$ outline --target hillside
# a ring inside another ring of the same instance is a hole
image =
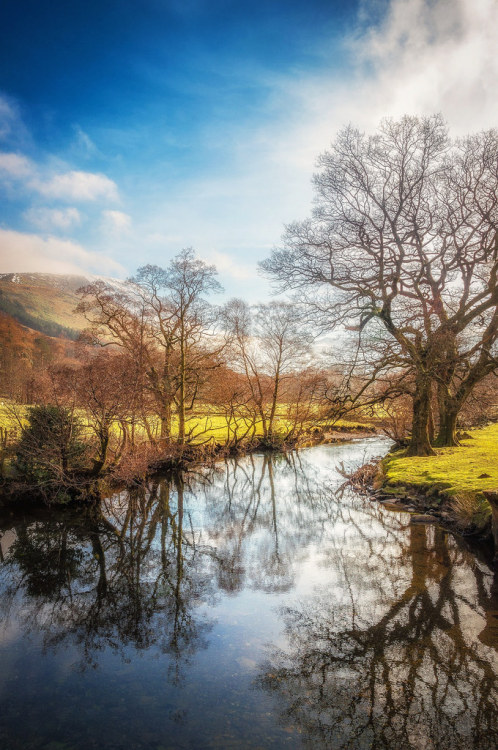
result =
[[[44,274],[11,274],[0,274],[0,398],[10,398],[23,402],[31,402],[38,387],[37,379],[44,366],[61,358],[69,359],[74,356],[75,346],[74,342],[85,325],[85,319],[73,312],[79,301],[76,290],[92,280],[86,277]]]
[[[76,344],[72,340],[62,337],[51,337],[21,324],[11,316],[0,310],[0,399],[8,398],[24,402],[28,402],[33,400],[34,379],[44,366],[63,358],[67,360],[74,357]]]
[[[32,273],[34,274],[10,274],[0,274],[0,311],[11,317],[22,325],[49,336],[76,339],[79,333],[85,326],[85,319],[73,312],[79,301],[76,290],[91,281],[89,277],[78,276]]]
[[[75,346],[74,342],[68,339],[48,336],[21,324],[11,316],[0,311],[0,363],[10,357],[17,357],[25,363],[31,363],[42,359],[51,360],[58,355],[72,356]]]

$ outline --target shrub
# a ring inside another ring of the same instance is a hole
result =
[[[473,531],[482,531],[489,525],[491,518],[491,510],[489,504],[481,493],[462,491],[454,495],[451,502],[458,524],[462,530]]]
[[[23,477],[39,485],[48,484],[70,484],[74,471],[81,468],[86,451],[86,444],[81,440],[82,426],[72,410],[58,405],[39,405],[30,408],[27,413],[27,423],[23,427],[21,437],[16,450],[16,469]]]

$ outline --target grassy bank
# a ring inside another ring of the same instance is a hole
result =
[[[64,502],[90,494],[92,485],[102,480],[111,485],[135,484],[154,473],[172,470],[187,470],[195,464],[207,464],[226,456],[264,450],[289,450],[324,442],[341,442],[370,434],[373,427],[356,422],[342,420],[331,424],[315,420],[300,425],[300,430],[293,430],[293,422],[286,417],[287,409],[282,405],[271,438],[266,434],[260,421],[249,424],[243,419],[229,421],[209,404],[202,405],[202,412],[192,416],[187,422],[187,441],[181,444],[176,440],[178,427],[174,420],[171,440],[159,440],[159,421],[152,416],[140,422],[129,418],[123,423],[111,423],[104,460],[101,459],[101,436],[98,432],[99,422],[91,423],[91,416],[83,410],[76,410],[77,423],[53,406],[33,408],[0,402],[0,505],[15,501],[18,496],[29,494],[34,502],[40,496],[45,502]],[[66,426],[72,425],[70,440]]]
[[[482,532],[490,526],[491,510],[482,493],[486,491],[498,491],[498,424],[493,424],[481,429],[468,432],[469,438],[462,439],[460,447],[436,449],[436,455],[428,457],[406,457],[402,451],[390,455],[384,459],[382,466],[384,474],[383,489],[398,495],[408,491],[414,491],[427,498],[431,509],[439,506],[445,515],[456,522],[461,529]]]
[[[231,422],[230,427],[225,416],[217,412],[214,406],[207,404],[186,420],[186,431],[190,436],[189,442],[194,445],[214,441],[218,443],[224,443],[234,437],[234,428],[240,436],[246,434],[248,422],[241,418]],[[14,405],[5,401],[0,403],[0,428],[15,431],[19,431],[19,422],[25,423],[29,405]],[[307,430],[315,429],[325,431],[352,432],[364,430],[368,431],[372,430],[372,425],[356,421],[340,419],[331,424],[321,420],[311,421],[303,427]],[[289,435],[294,423],[286,415],[285,405],[280,405],[275,422],[275,433],[276,437]],[[249,432],[248,437],[261,438],[263,434],[263,425],[261,420],[256,420],[254,426]],[[136,439],[141,442],[147,439],[147,433],[144,426],[138,421],[134,427]],[[148,417],[149,428],[157,439],[159,436],[159,419],[152,417]],[[79,409],[75,412],[83,424],[90,432],[88,417],[83,410]],[[172,425],[172,440],[176,439],[178,432],[178,420],[173,416]],[[119,435],[119,426],[117,422],[113,427],[113,432]],[[13,413],[14,408],[16,412],[16,417]]]

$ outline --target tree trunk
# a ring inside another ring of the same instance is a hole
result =
[[[182,316],[181,323],[180,354],[180,361],[179,378],[180,382],[179,386],[178,405],[178,443],[183,446],[185,442],[185,408],[186,386],[186,361],[185,342],[184,321]]]
[[[180,391],[178,410],[178,443],[182,446],[185,442],[185,407],[184,394]]]
[[[428,421],[429,439],[432,446],[435,441],[435,434],[434,411],[434,400],[432,396],[431,397],[429,412],[429,423]]]
[[[435,444],[439,447],[449,447],[459,445],[456,433],[456,427],[459,410],[457,406],[453,405],[451,407],[446,404],[446,408],[440,411],[440,422],[438,435]]]
[[[128,426],[124,420],[120,420],[120,426],[122,434],[122,439],[116,455],[114,461],[115,464],[117,464],[121,458],[123,454],[127,448],[129,440]]]
[[[413,413],[412,432],[409,446],[407,452],[407,456],[424,456],[435,455],[430,442],[429,429],[429,425],[431,394],[431,380],[426,374],[417,376],[416,381],[416,390],[413,399]]]
[[[94,476],[98,476],[102,471],[106,463],[107,459],[109,444],[110,435],[109,434],[109,428],[102,428],[99,436],[100,446],[100,454],[98,458],[94,460],[94,464],[92,472]]]
[[[276,413],[278,396],[280,379],[280,375],[277,369],[275,377],[271,408],[268,423],[268,434],[271,440],[274,435],[274,422]]]
[[[164,411],[161,415],[160,422],[160,438],[163,440],[168,440],[171,436],[171,403],[166,403],[164,407]]]
[[[4,474],[4,470],[5,460],[7,452],[8,438],[8,432],[6,428],[0,427],[0,478],[3,478]]]
[[[456,424],[458,416],[467,399],[477,384],[490,373],[496,369],[495,361],[491,358],[487,348],[483,348],[480,357],[472,366],[464,379],[462,379],[455,391],[452,394],[450,390],[451,384],[450,380],[440,386],[438,395],[440,416],[440,428],[436,444],[442,447],[459,445],[456,435]],[[490,331],[494,332],[494,328],[490,325]],[[496,322],[492,325],[496,327]]]

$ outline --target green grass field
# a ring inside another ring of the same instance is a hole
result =
[[[424,487],[438,485],[445,488],[450,495],[461,493],[478,493],[484,490],[498,490],[498,424],[493,424],[484,428],[470,432],[473,438],[463,441],[460,447],[436,449],[436,455],[429,457],[405,457],[400,453],[386,459],[384,465],[387,481],[393,483],[415,485]]]
[[[189,418],[186,423],[187,433],[192,432],[192,443],[202,443],[209,440],[213,440],[220,443],[226,442],[228,435],[228,426],[225,417],[216,413],[210,405],[206,405],[205,413],[199,413]],[[15,405],[4,402],[0,407],[0,427],[16,433],[19,429],[19,421],[24,422],[29,406],[21,405]],[[276,434],[286,436],[292,427],[291,421],[285,418],[285,412],[283,407],[280,408],[281,415],[276,419]],[[340,420],[333,424],[335,428],[345,430],[349,429],[356,430],[364,426],[361,422]],[[140,440],[140,436],[146,439],[146,429],[138,423],[135,429],[135,433]],[[154,434],[158,434],[158,421],[152,418],[148,420]],[[255,435],[260,438],[263,434],[263,427],[261,422],[257,422],[256,426]],[[177,419],[173,419],[173,437],[177,436],[178,426]],[[239,420],[239,436],[245,432],[244,421]],[[81,411],[78,415],[84,424],[87,419],[85,413]],[[309,427],[324,427],[324,423],[310,423]],[[119,428],[116,423],[115,428],[117,433]]]

